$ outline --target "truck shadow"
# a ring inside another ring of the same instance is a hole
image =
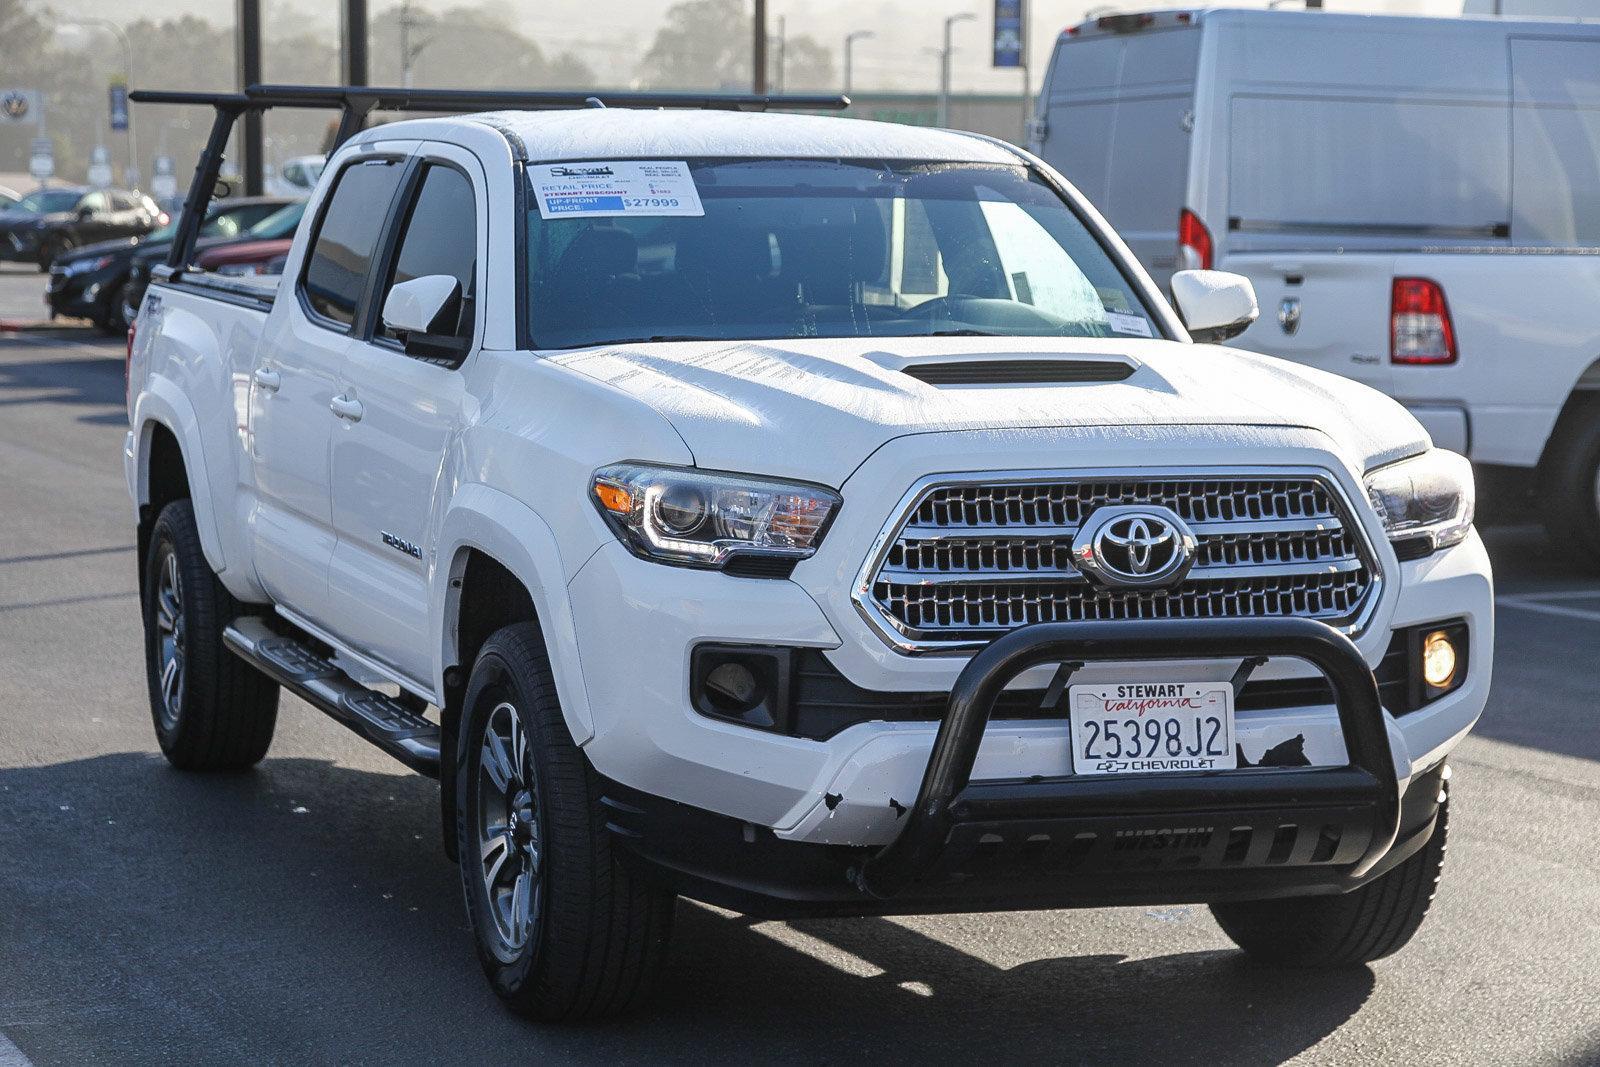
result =
[[[107,344],[105,357],[34,359],[10,358],[26,353],[38,353],[38,347],[10,346],[0,339],[0,351],[9,358],[0,358],[0,410],[11,406],[31,404],[60,404],[74,406],[104,407],[108,410],[79,415],[80,421],[96,424],[127,424],[127,415],[124,409],[124,361],[122,348],[112,343]]]
[[[116,1034],[119,1062],[201,1059],[224,1047],[235,1061],[524,1062],[541,1054],[582,1061],[851,1060],[947,1062],[999,1055],[1012,1061],[1279,1062],[1317,1043],[1354,1015],[1375,989],[1373,971],[1294,975],[1247,966],[1234,951],[1191,951],[1150,958],[1071,954],[1069,945],[1040,944],[1031,962],[1001,967],[885,919],[809,921],[780,928],[684,902],[664,991],[640,1016],[582,1029],[533,1027],[506,1013],[483,983],[464,921],[458,871],[440,853],[436,784],[417,776],[369,772],[312,759],[270,759],[254,772],[233,777],[172,772],[154,753],[124,753],[0,773],[0,1013],[8,1036],[38,1063],[78,1059]],[[1026,916],[972,916],[976,928],[1029,921]]]

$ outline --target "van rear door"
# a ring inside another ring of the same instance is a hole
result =
[[[1199,29],[1170,14],[1137,17],[1152,20],[1147,27],[1124,31],[1103,29],[1091,22],[1061,35],[1043,93],[1044,130],[1039,154],[1073,183],[1102,212],[1160,284],[1164,284],[1176,266],[1177,226],[1187,175],[1195,76],[1200,38]],[[1111,18],[1100,23],[1140,26]]]

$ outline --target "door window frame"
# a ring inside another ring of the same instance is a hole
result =
[[[409,161],[374,254],[374,262],[381,265],[381,270],[369,272],[369,284],[363,288],[363,305],[358,313],[356,338],[414,360],[448,369],[459,369],[461,363],[450,366],[419,356],[410,355],[399,342],[384,335],[381,326],[382,298],[397,267],[402,243],[417,198],[430,168],[440,166],[456,171],[467,183],[473,202],[473,279],[476,290],[466,352],[469,357],[479,343],[479,312],[484,299],[484,280],[482,257],[478,254],[481,219],[479,192],[468,169],[454,160],[420,149]]]
[[[307,239],[306,250],[296,278],[295,293],[301,310],[308,322],[320,329],[358,338],[373,287],[374,271],[370,268],[385,248],[387,236],[394,224],[397,205],[415,164],[406,153],[362,153],[341,165],[333,183],[319,204]],[[390,201],[383,210],[383,217],[366,275],[358,292],[351,322],[347,324],[319,313],[311,303],[306,290],[306,279],[315,257],[323,225],[345,175],[351,168],[375,163],[398,164],[400,175]]]

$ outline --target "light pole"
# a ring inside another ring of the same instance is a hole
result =
[[[753,36],[752,47],[752,91],[759,96],[767,93],[766,63],[767,41],[767,7],[766,0],[754,0]]]
[[[107,19],[88,17],[83,18],[71,17],[56,17],[58,25],[92,26],[110,30],[119,40],[125,53],[125,76],[127,84],[131,87],[134,79],[133,64],[133,52],[130,39],[120,25]],[[138,173],[138,159],[132,107],[128,107],[127,129],[129,154],[128,167]]]
[[[937,125],[942,128],[949,126],[949,104],[951,73],[952,33],[953,25],[959,22],[975,20],[977,16],[968,12],[945,17],[943,27],[943,46],[940,53],[941,65]]]
[[[852,50],[854,41],[861,39],[869,39],[875,36],[874,31],[858,30],[847,34],[844,39],[843,46],[843,91],[846,95],[851,91],[852,83]]]
[[[402,87],[408,89],[413,88],[413,62],[432,41],[432,38],[425,38],[414,45],[411,42],[411,30],[429,25],[426,20],[416,18],[412,13],[410,0],[403,0],[398,21],[402,82]]]

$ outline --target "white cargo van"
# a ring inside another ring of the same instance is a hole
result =
[[[1060,35],[1038,105],[1034,147],[1102,210],[1160,282],[1185,267],[1216,267],[1250,276],[1262,301],[1263,317],[1235,342],[1362,380],[1399,398],[1428,428],[1437,443],[1483,463],[1538,470],[1543,517],[1557,537],[1600,564],[1600,38],[1600,22],[1407,17],[1216,9],[1113,15],[1070,27]]]

